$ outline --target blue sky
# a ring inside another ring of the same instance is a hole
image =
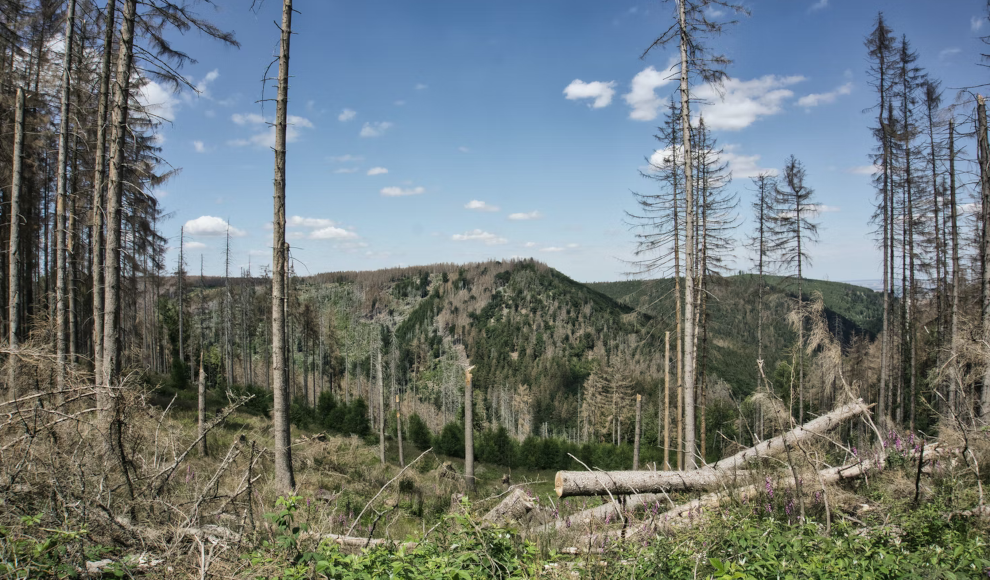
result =
[[[297,0],[292,45],[287,193],[290,241],[299,274],[532,256],[583,282],[623,279],[635,245],[623,213],[634,208],[631,190],[649,192],[655,186],[638,175],[655,149],[654,132],[675,84],[661,82],[674,50],[638,56],[670,24],[670,7],[664,3],[578,0],[505,0],[498,2],[372,0],[359,2]],[[874,197],[868,173],[870,106],[875,98],[867,84],[864,38],[881,10],[897,35],[906,34],[920,54],[920,64],[943,82],[950,103],[959,88],[985,82],[990,72],[976,63],[985,47],[977,37],[990,33],[983,0],[748,0],[751,13],[715,43],[733,60],[724,102],[716,96],[702,109],[733,169],[743,218],[749,217],[750,175],[760,169],[779,168],[791,153],[805,163],[808,183],[829,210],[821,214],[821,241],[812,251],[811,277],[849,280],[879,278],[880,266],[868,223]],[[197,273],[202,254],[207,273],[222,273],[225,224],[231,226],[234,274],[250,260],[256,275],[271,259],[273,140],[265,121],[274,117],[274,101],[262,103],[262,77],[277,51],[281,2],[267,0],[255,14],[242,2],[222,1],[200,13],[222,28],[235,31],[242,48],[226,48],[192,33],[173,40],[199,62],[182,70],[201,91],[171,94],[152,84],[143,98],[172,122],[159,130],[166,160],[183,171],[156,193],[173,217],[162,228],[170,240],[169,267],[174,270],[180,226],[186,225],[186,267]],[[736,233],[740,240],[748,231],[748,219]],[[740,248],[740,268],[749,267]]]

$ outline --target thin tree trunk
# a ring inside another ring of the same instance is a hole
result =
[[[397,430],[399,461],[400,467],[405,467],[404,459],[403,442],[402,422],[401,415],[401,408],[398,393],[395,395]]]
[[[283,0],[277,98],[274,190],[272,312],[272,368],[274,399],[273,404],[275,447],[275,473],[277,491],[286,495],[296,489],[292,464],[289,413],[289,394],[286,382],[285,305],[287,257],[285,239],[286,139],[290,41],[292,10],[292,0]]]
[[[952,262],[952,306],[950,348],[951,372],[948,397],[950,412],[954,413],[960,379],[958,370],[959,366],[958,358],[959,344],[959,325],[960,289],[962,283],[959,257],[957,201],[956,194],[955,153],[954,137],[955,129],[954,119],[949,119],[949,161],[950,195]]]
[[[60,391],[66,387],[68,338],[67,301],[67,232],[66,215],[68,203],[67,184],[68,150],[72,53],[74,41],[74,30],[75,0],[68,0],[66,19],[65,44],[61,88],[61,96],[57,170],[56,209],[56,384]]]
[[[178,294],[177,298],[178,304],[178,315],[179,327],[178,348],[180,363],[184,363],[184,304],[183,295],[184,251],[184,227],[180,227],[180,238],[179,259],[176,273]]]
[[[977,95],[978,131],[978,140],[983,228],[985,232],[981,251],[982,265],[982,282],[984,287],[990,287],[990,141],[988,143],[986,105],[983,95]],[[982,329],[984,356],[984,373],[983,380],[980,417],[982,422],[987,423],[990,419],[990,292],[985,291],[982,296],[981,310],[982,316]],[[967,403],[967,416],[972,405]]]
[[[384,388],[382,376],[381,351],[381,341],[379,337],[376,351],[377,357],[376,372],[377,376],[378,404],[379,433],[380,447],[379,451],[381,464],[385,465],[385,425],[386,421],[385,404]]]
[[[685,179],[685,252],[686,256],[684,332],[685,349],[683,354],[684,380],[684,441],[685,467],[690,470],[696,467],[694,392],[695,384],[694,353],[694,293],[694,205],[691,142],[688,42],[688,34],[684,0],[678,0],[678,12],[680,35],[680,83],[682,142],[684,147]]]
[[[200,441],[200,452],[202,457],[208,457],[208,448],[205,434],[206,426],[205,377],[203,359],[204,355],[201,348],[198,382],[198,434]]]
[[[10,219],[8,297],[8,347],[11,353],[8,359],[8,379],[7,390],[11,399],[16,399],[18,394],[17,386],[19,355],[19,341],[21,313],[20,309],[21,271],[20,224],[21,220],[20,197],[21,193],[24,132],[24,117],[25,99],[24,90],[18,86],[16,94],[12,172]]]
[[[474,464],[473,421],[473,391],[471,367],[466,370],[465,399],[465,423],[464,427],[465,439],[465,480],[469,490],[474,491],[475,487]]]
[[[670,418],[670,401],[669,397],[670,377],[670,332],[666,330],[665,335],[664,380],[663,403],[663,414],[662,418],[663,430],[663,438],[664,470],[670,471],[669,451],[670,441],[670,432],[669,428]]]
[[[638,393],[636,396],[636,413],[634,439],[633,462],[633,470],[639,470],[640,446],[641,422],[642,416],[642,396]]]
[[[108,181],[108,214],[106,254],[105,264],[106,270],[104,308],[104,335],[103,340],[104,356],[102,385],[108,389],[118,382],[121,370],[120,318],[121,248],[121,233],[124,151],[127,129],[129,85],[132,68],[134,29],[137,0],[125,0],[113,104],[110,139],[112,150],[110,159]],[[99,404],[103,410],[107,405]],[[110,392],[99,391],[106,395]]]

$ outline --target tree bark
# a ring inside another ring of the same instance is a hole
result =
[[[288,385],[286,381],[285,308],[286,265],[285,230],[287,102],[288,96],[289,61],[292,9],[292,0],[283,0],[277,98],[274,193],[272,297],[272,341],[273,409],[274,421],[276,486],[279,493],[288,494],[295,490],[295,484],[291,456]]]
[[[378,400],[379,436],[380,446],[379,451],[381,464],[384,465],[386,461],[385,454],[385,428],[386,418],[384,388],[382,375],[380,330],[379,328],[376,353],[377,357],[376,371],[377,377]]]
[[[198,431],[201,456],[208,457],[208,449],[206,439],[206,415],[205,392],[205,377],[203,361],[204,355],[201,348],[198,383]]]
[[[615,495],[652,494],[673,491],[681,491],[718,488],[735,479],[751,479],[757,472],[743,471],[727,471],[703,468],[691,472],[669,471],[558,471],[555,477],[555,491],[559,497]]]
[[[404,459],[403,444],[402,422],[401,417],[401,409],[398,393],[395,397],[396,410],[397,430],[399,461],[400,467],[405,467]]]
[[[686,21],[685,0],[679,0],[678,4],[680,64],[680,84],[682,141],[684,150],[685,200],[685,252],[686,258],[685,273],[684,351],[683,355],[684,379],[684,444],[685,466],[689,471],[697,467],[695,436],[695,411],[694,324],[694,253],[695,249],[694,228],[694,202],[691,143],[689,72],[688,47],[689,43],[689,33]]]
[[[669,451],[670,439],[669,423],[670,415],[669,388],[670,384],[670,333],[668,330],[665,334],[664,383],[663,402],[663,416],[662,420],[663,426],[663,442],[664,464],[664,470],[670,471]]]
[[[986,290],[990,287],[990,144],[987,133],[988,131],[985,98],[981,95],[977,95],[978,131],[978,140],[982,210],[982,226],[984,233],[981,250],[982,266],[982,283],[984,290],[981,303],[984,370],[982,391],[980,419],[985,423],[990,421],[990,291]],[[968,404],[966,416],[971,408],[973,404]]]
[[[469,490],[474,491],[475,487],[474,462],[473,425],[473,391],[471,367],[466,370],[465,399],[465,423],[464,427],[465,439],[465,480]]]
[[[960,383],[958,355],[959,345],[959,325],[960,287],[962,282],[959,255],[958,232],[958,212],[956,196],[955,152],[954,139],[955,126],[954,120],[949,119],[949,165],[952,261],[952,304],[950,350],[951,373],[948,397],[950,413],[954,413],[958,389]]]
[[[17,374],[20,325],[20,292],[21,282],[20,223],[21,219],[20,198],[21,191],[24,132],[24,117],[25,99],[24,90],[18,86],[16,94],[12,172],[10,218],[8,298],[8,314],[9,320],[8,333],[8,346],[11,352],[8,362],[8,395],[15,400],[18,394],[16,387],[18,374]]]
[[[642,398],[640,394],[636,394],[636,409],[635,426],[634,439],[633,462],[633,470],[639,470],[640,446],[641,425],[642,411]]]
[[[121,369],[120,309],[122,196],[124,181],[124,151],[127,129],[129,87],[133,56],[134,25],[137,8],[137,0],[125,0],[111,121],[111,153],[108,180],[108,216],[105,266],[106,270],[104,302],[104,329],[103,344],[104,352],[102,385],[109,389],[118,382]],[[109,397],[109,392],[101,390],[101,394]],[[106,404],[99,404],[100,409],[106,408]]]
[[[66,17],[65,44],[60,95],[60,115],[57,170],[56,205],[56,386],[61,391],[66,387],[68,342],[67,297],[67,218],[66,214],[68,205],[67,192],[68,149],[72,53],[74,40],[74,30],[75,0],[69,0]]]

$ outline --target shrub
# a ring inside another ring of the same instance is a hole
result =
[[[414,412],[409,418],[407,427],[409,439],[420,451],[424,451],[432,446],[432,433],[419,415]]]

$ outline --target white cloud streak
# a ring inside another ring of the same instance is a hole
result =
[[[455,234],[452,236],[452,240],[457,241],[476,241],[484,243],[486,245],[499,245],[507,243],[508,240],[495,234],[478,229],[475,229],[461,234]]]
[[[367,171],[367,175],[370,176],[381,175],[390,173],[388,169],[383,167],[373,167]]]
[[[785,101],[793,97],[794,93],[786,87],[802,82],[806,78],[798,75],[783,77],[772,75],[746,81],[735,79],[726,80],[722,88],[722,95],[713,87],[706,85],[698,88],[695,94],[697,98],[707,102],[699,108],[706,124],[710,129],[739,130],[747,127],[763,117],[770,116],[781,112]]]
[[[412,188],[403,188],[395,186],[391,186],[380,189],[380,195],[387,197],[394,197],[418,195],[425,193],[425,188],[420,186]]]
[[[544,216],[538,211],[533,211],[531,212],[525,212],[513,213],[508,216],[508,219],[515,221],[523,221],[534,220],[542,218]]]
[[[464,205],[465,209],[487,212],[497,212],[501,209],[497,206],[492,205],[480,200],[471,200],[468,204]]]
[[[359,134],[362,137],[378,137],[382,135],[392,126],[391,122],[384,121],[380,122],[365,122]]]
[[[849,82],[827,93],[814,94],[810,94],[802,97],[797,101],[797,105],[808,109],[823,104],[830,104],[835,102],[839,96],[847,95],[851,94],[853,87],[853,83]]]
[[[338,120],[342,122],[346,122],[354,119],[357,115],[356,111],[346,108],[338,115]]]

